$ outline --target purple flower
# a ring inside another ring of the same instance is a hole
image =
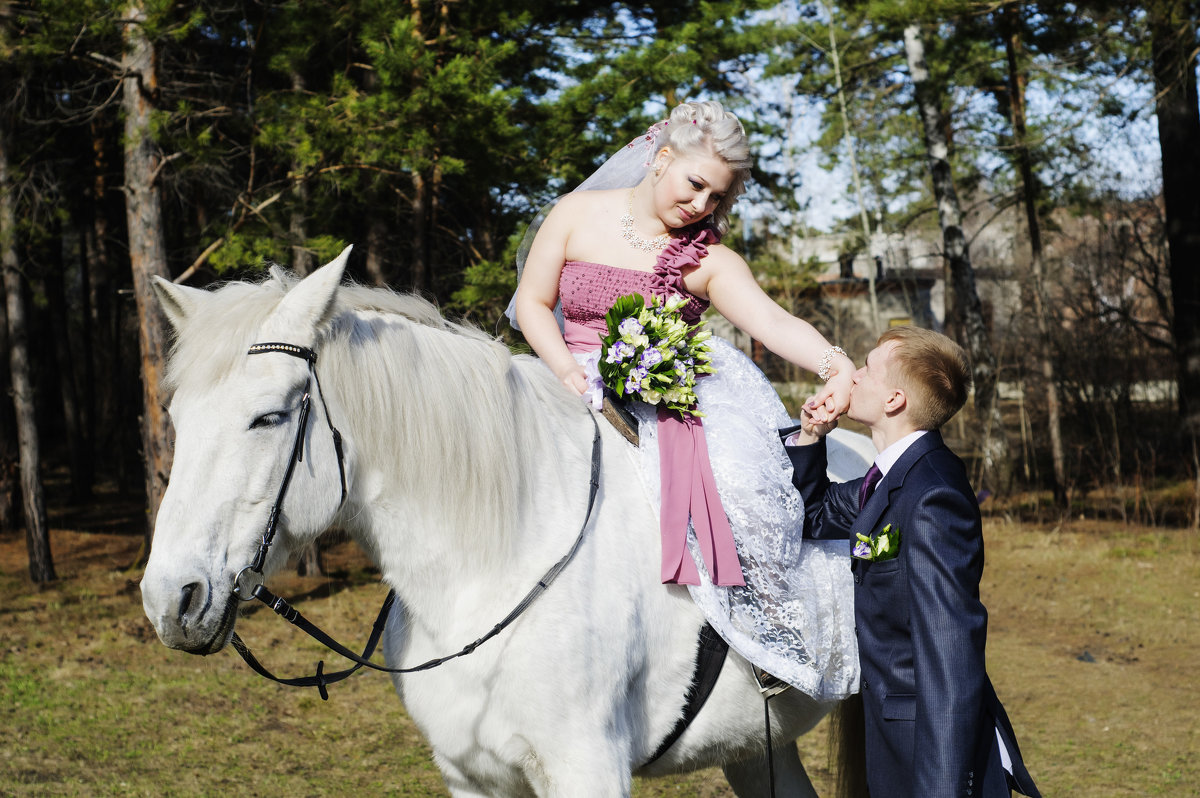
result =
[[[648,375],[648,370],[640,366],[632,368],[628,375],[624,384],[625,392],[628,396],[638,394],[641,390],[642,382]]]
[[[629,317],[622,321],[618,328],[619,334],[623,336],[632,336],[644,334],[644,327],[640,324],[636,318]]]
[[[863,559],[871,559],[872,556],[870,544],[866,541],[860,541],[853,547],[852,554],[853,557]]]
[[[623,362],[634,355],[636,350],[627,343],[617,340],[610,348],[605,362],[612,363],[619,363]]]
[[[656,348],[649,348],[644,351],[639,362],[639,367],[647,370],[663,362],[663,354]]]

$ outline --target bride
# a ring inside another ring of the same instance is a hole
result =
[[[832,345],[809,323],[786,312],[761,290],[744,259],[722,242],[731,208],[742,191],[751,166],[747,137],[739,120],[713,101],[675,106],[669,117],[617,153],[578,189],[560,199],[533,231],[510,312],[516,328],[567,389],[584,397],[592,392],[601,334],[608,332],[604,317],[617,298],[629,294],[684,297],[683,319],[694,324],[709,306],[774,352],[824,379],[826,388],[808,404],[815,417],[830,421],[847,409],[854,365],[840,348]],[[817,698],[831,701],[857,691],[858,671],[850,577],[844,543],[802,541],[803,506],[791,483],[791,466],[776,432],[791,422],[769,381],[747,357],[726,341],[710,340],[716,373],[697,380],[696,395],[703,418],[669,412],[638,401],[629,403],[639,427],[642,473],[629,476],[643,481],[660,508],[664,583],[684,583],[716,632],[753,665]]]

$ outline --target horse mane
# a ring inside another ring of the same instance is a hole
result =
[[[189,317],[183,330],[175,330],[170,354],[162,381],[167,394],[177,390],[185,378],[206,385],[216,384],[233,372],[252,344],[259,342],[259,331],[263,323],[277,307],[285,295],[301,279],[293,273],[273,267],[267,276],[257,281],[233,281],[218,285],[210,291],[210,297],[217,300],[203,303],[202,312]],[[433,304],[417,296],[349,283],[339,287],[337,312],[372,309],[396,314],[422,324],[451,327]],[[463,334],[470,335],[471,329],[459,326]]]
[[[502,342],[473,326],[447,321],[433,304],[415,295],[345,283],[339,289],[333,319],[314,346],[318,353],[317,370],[335,422],[353,441],[357,466],[387,473],[405,498],[404,519],[390,519],[437,534],[463,536],[463,549],[487,557],[494,548],[508,546],[535,485],[530,475],[545,473],[544,453],[563,449],[559,434],[586,416],[584,405],[565,394],[551,372],[533,357],[513,355]],[[203,302],[203,309],[176,338],[164,381],[174,389],[184,380],[212,386],[227,378],[242,363],[260,328],[298,278],[274,269],[271,277],[259,282],[230,282],[210,294],[220,302]]]

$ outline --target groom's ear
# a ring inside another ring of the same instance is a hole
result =
[[[884,410],[887,415],[893,416],[903,411],[907,406],[907,398],[903,389],[899,388],[893,388],[890,394],[884,400]]]

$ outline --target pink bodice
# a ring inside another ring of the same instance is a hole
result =
[[[683,270],[698,265],[708,251],[704,243],[712,240],[712,231],[704,230],[694,238],[675,238],[662,252],[652,272],[617,267],[586,261],[566,261],[560,275],[559,294],[566,326],[565,336],[569,347],[574,351],[595,349],[599,343],[599,336],[607,332],[605,316],[616,299],[635,292],[647,297],[651,294],[663,296],[679,294],[690,298],[683,308],[683,319],[691,324],[696,324],[710,303],[689,293],[683,283]]]

